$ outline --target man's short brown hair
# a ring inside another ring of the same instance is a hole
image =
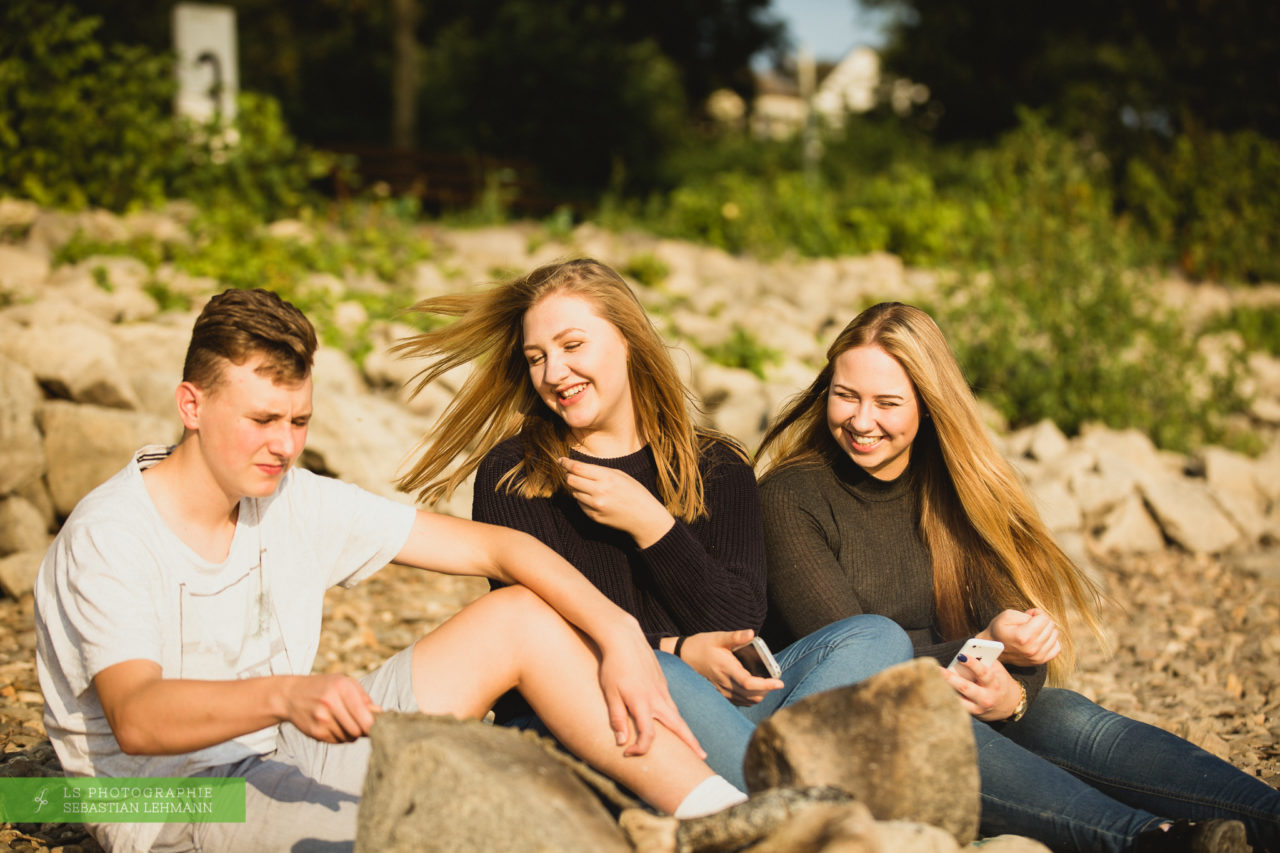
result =
[[[263,289],[231,289],[214,296],[203,309],[195,323],[184,364],[183,379],[206,391],[213,389],[221,379],[225,360],[237,365],[243,364],[256,354],[264,357],[263,363],[256,372],[270,377],[273,382],[290,384],[302,381],[310,374],[317,343],[314,327],[301,311],[273,292]]]

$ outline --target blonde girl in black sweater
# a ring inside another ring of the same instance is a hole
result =
[[[693,405],[663,342],[630,288],[614,270],[592,259],[550,264],[495,287],[423,301],[416,309],[457,320],[404,342],[404,351],[429,360],[420,380],[424,384],[460,365],[474,363],[472,376],[425,440],[422,454],[400,485],[430,501],[447,494],[476,471],[473,518],[530,532],[562,555],[617,604],[635,616],[650,639],[677,705],[708,754],[708,763],[728,780],[742,786],[742,758],[755,724],[779,707],[821,690],[848,684],[911,656],[910,642],[893,621],[868,614],[837,622],[777,652],[781,679],[749,674],[732,652],[762,627],[766,606],[763,536],[754,474],[736,441],[698,426]],[[520,714],[504,705],[500,717]]]

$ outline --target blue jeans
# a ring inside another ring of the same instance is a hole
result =
[[[1008,833],[1030,836],[1059,851],[1127,851],[1138,833],[1170,819],[1228,818],[1242,820],[1256,849],[1280,849],[1280,792],[1173,734],[1104,709],[1073,691],[1045,687],[1020,722],[990,725],[974,720],[982,794],[981,832],[985,835]]]
[[[815,693],[858,682],[885,668],[912,659],[914,649],[906,634],[894,621],[878,615],[861,614],[828,625],[776,653],[785,687],[770,692],[760,703],[747,707],[733,705],[704,677],[679,658],[664,652],[657,652],[672,697],[681,714],[708,755],[707,763],[728,781],[744,791],[743,763],[747,746],[756,725],[777,710]]]

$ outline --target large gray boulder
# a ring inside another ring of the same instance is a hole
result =
[[[946,829],[960,844],[968,844],[977,837],[980,807],[978,769],[970,719],[931,659],[917,659],[887,669],[858,684],[816,694],[779,711],[758,726],[749,745],[743,770],[751,792],[778,787],[832,786],[846,791],[867,805],[877,821],[900,820],[926,823]]]
[[[1052,421],[1045,419],[1028,429],[1027,446],[1027,453],[1034,459],[1043,463],[1048,463],[1067,453],[1070,448],[1069,441],[1059,428]]]
[[[113,475],[128,463],[134,451],[145,445],[175,443],[181,435],[181,423],[176,417],[164,418],[149,414],[55,400],[46,403],[40,413],[48,469],[47,480],[56,511],[65,518],[83,496]]]
[[[1254,460],[1242,454],[1222,448],[1213,446],[1200,449],[1198,456],[1208,484],[1215,492],[1232,491],[1250,498],[1259,498],[1264,496]]]
[[[165,322],[161,323],[127,323],[113,325],[109,330],[115,345],[118,364],[137,397],[139,410],[173,419],[176,415],[175,390],[181,380],[184,360],[191,332],[192,322]]]
[[[1272,503],[1280,502],[1280,441],[1278,441],[1259,457],[1255,461],[1255,484]]]
[[[429,428],[431,421],[407,411],[392,400],[365,392],[341,392],[318,384],[314,400],[314,415],[309,433],[307,450],[310,459],[321,462],[324,470],[373,492],[393,499],[408,500],[394,486],[398,475]]]
[[[1082,513],[1079,505],[1065,483],[1059,479],[1042,479],[1034,482],[1029,486],[1029,491],[1043,521],[1051,532],[1071,531],[1080,529],[1082,522]]]
[[[415,714],[385,713],[372,729],[372,752],[359,810],[355,850],[359,853],[418,853],[423,850],[474,851],[554,851],[590,853],[628,853],[631,848],[597,790],[621,806],[634,804],[613,785],[536,735],[474,722]]]
[[[738,439],[747,447],[755,447],[762,437],[769,419],[768,402],[762,381],[748,370],[715,364],[705,364],[696,376],[697,390],[716,428]]]
[[[43,443],[36,422],[36,414],[42,398],[34,373],[20,364],[0,354],[0,494],[9,493],[39,478],[45,471]]]
[[[1069,479],[1070,488],[1084,516],[1096,517],[1108,512],[1118,506],[1127,498],[1136,494],[1136,488],[1133,480],[1120,476],[1107,477],[1095,471],[1081,470],[1073,473]]]
[[[53,396],[96,405],[128,409],[138,409],[139,401],[123,372],[117,359],[114,341],[103,326],[75,323],[37,324],[15,330],[0,343],[0,352],[34,372],[40,382]]]
[[[76,264],[57,268],[44,283],[45,292],[73,302],[98,319],[107,323],[130,322],[150,319],[158,313],[159,307],[155,299],[144,291],[144,287],[151,277],[151,270],[137,258],[97,254]]]
[[[1102,552],[1122,555],[1151,553],[1162,550],[1166,545],[1162,531],[1147,511],[1144,503],[1137,494],[1130,494],[1124,501],[1110,511],[1103,522],[1102,529],[1096,540],[1097,546]]]
[[[1167,537],[1193,553],[1215,554],[1225,552],[1241,539],[1240,532],[1217,506],[1203,482],[1168,476],[1143,481],[1140,486],[1144,498]]]
[[[16,600],[32,591],[44,554],[44,549],[32,551],[22,551],[0,558],[0,590]]]
[[[50,265],[46,257],[37,252],[11,245],[0,245],[0,291],[23,298],[31,297],[36,293],[40,284],[49,275]]]
[[[15,495],[0,498],[0,556],[5,556],[17,552],[30,550],[43,551],[49,543],[50,539],[45,519],[39,508],[25,498]]]
[[[34,222],[40,211],[40,207],[35,202],[6,196],[0,198],[0,230],[10,229],[19,230],[27,228]]]

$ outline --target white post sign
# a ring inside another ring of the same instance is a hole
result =
[[[198,3],[179,3],[174,6],[172,18],[178,77],[177,112],[200,122],[208,122],[216,118],[225,124],[233,121],[236,113],[236,95],[238,91],[238,63],[234,9],[230,6]]]

